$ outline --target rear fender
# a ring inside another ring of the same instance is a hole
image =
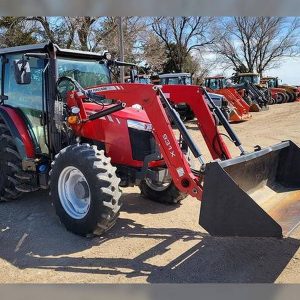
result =
[[[0,117],[4,122],[8,128],[14,140],[19,153],[22,159],[34,158],[35,156],[34,144],[31,138],[26,125],[15,109],[11,107],[2,105],[0,108]]]

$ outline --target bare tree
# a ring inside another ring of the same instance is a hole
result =
[[[298,37],[300,26],[299,18],[277,17],[232,17],[221,19],[214,31],[216,36],[214,45],[212,49],[221,59],[221,63],[226,67],[232,67],[235,69],[246,69],[250,72],[256,72],[261,73],[265,70],[278,66],[283,57],[298,55],[300,51]]]
[[[214,18],[210,17],[181,17],[153,17],[151,25],[153,31],[160,39],[168,51],[168,54],[176,64],[177,71],[181,71],[187,57],[194,50],[200,50],[202,47],[213,43],[214,39],[210,33],[210,28]]]
[[[0,47],[9,47],[27,44],[33,44],[37,42],[37,39],[33,35],[35,30],[31,26],[27,26],[26,22],[24,22],[23,18],[15,17],[0,17]]]
[[[143,50],[143,57],[146,62],[149,66],[152,72],[160,72],[163,68],[163,66],[166,62],[166,49],[164,45],[161,41],[153,32],[149,31],[147,31],[141,43]]]
[[[216,60],[213,58],[209,57],[208,53],[204,53],[200,52],[202,53],[197,53],[194,58],[195,62],[199,65],[198,66],[194,74],[194,80],[196,84],[203,84],[204,82],[205,77],[207,77],[211,72],[215,72],[216,66]],[[194,68],[196,68],[195,65]]]
[[[105,17],[96,17],[87,16],[73,17],[52,17],[35,16],[31,17],[27,17],[26,20],[31,22],[36,28],[36,33],[40,41],[44,41],[49,40],[60,45],[61,46],[67,48],[73,48],[82,50],[87,51],[95,51],[99,45],[100,41],[98,34],[101,29],[101,22]]]
[[[130,61],[140,61],[140,47],[139,42],[144,31],[146,27],[145,23],[142,17],[132,17],[128,16],[123,18],[123,25],[124,47],[124,54],[125,60]],[[101,39],[102,47],[110,51],[114,57],[119,57],[119,46],[118,17],[112,17],[106,17],[102,25],[103,25],[101,30],[97,36]]]

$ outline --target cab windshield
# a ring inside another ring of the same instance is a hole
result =
[[[276,86],[276,82],[275,77],[274,79],[270,79],[268,82],[268,87],[273,88],[277,87]]]
[[[105,64],[98,63],[99,61],[83,59],[59,58],[57,60],[58,77],[66,76],[74,79],[85,89],[90,87],[99,85],[104,84],[111,83],[111,80],[109,70]],[[59,84],[58,89],[61,97],[64,99],[69,91],[71,91],[75,89],[74,85],[68,81],[63,81]],[[108,100],[104,102],[112,102]]]
[[[68,76],[73,78],[84,88],[85,88],[102,84],[110,83],[111,81],[109,71],[106,65],[93,60],[74,59],[64,58],[58,58],[57,62],[58,72],[58,77],[64,76]]]
[[[178,77],[165,77],[160,79],[160,83],[162,84],[177,85],[190,85],[192,84],[191,79],[190,77],[180,76]]]
[[[146,84],[150,84],[151,82],[149,78],[139,78],[139,83]]]
[[[213,89],[213,90],[222,88],[221,85],[223,83],[222,79],[216,78],[209,78],[205,80],[205,86],[211,89]]]
[[[250,76],[244,76],[240,77],[239,82],[240,83],[246,83],[246,82],[255,84],[259,84],[259,76],[252,76],[248,75]]]

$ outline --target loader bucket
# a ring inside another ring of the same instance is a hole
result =
[[[249,111],[252,112],[257,112],[261,111],[261,107],[256,103],[252,103],[251,105],[250,103],[250,107]]]
[[[207,164],[204,179],[204,188],[201,206],[199,224],[212,235],[219,236],[271,237],[277,237],[288,236],[300,223],[300,149],[290,140],[264,149],[235,158],[223,161],[214,161]]]

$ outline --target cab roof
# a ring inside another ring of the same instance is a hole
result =
[[[266,76],[262,78],[263,80],[272,79],[276,79],[279,77],[271,76]]]
[[[49,42],[45,43],[35,44],[28,45],[16,46],[17,47],[1,48],[0,51],[0,55],[11,54],[16,53],[37,52],[48,53],[52,51],[53,51],[53,47],[55,49],[58,56],[72,57],[77,58],[88,58],[93,59],[100,60],[104,58],[104,56],[99,53],[94,52],[82,51],[78,50],[66,49],[61,48],[56,44]]]
[[[204,78],[206,79],[225,79],[225,76],[221,75],[217,75],[215,76],[210,76]]]
[[[177,77],[181,76],[186,77],[191,77],[191,73],[167,73],[165,74],[160,74],[159,77],[160,78]]]
[[[257,73],[250,72],[246,73],[238,73],[237,76],[259,76],[259,74]]]

